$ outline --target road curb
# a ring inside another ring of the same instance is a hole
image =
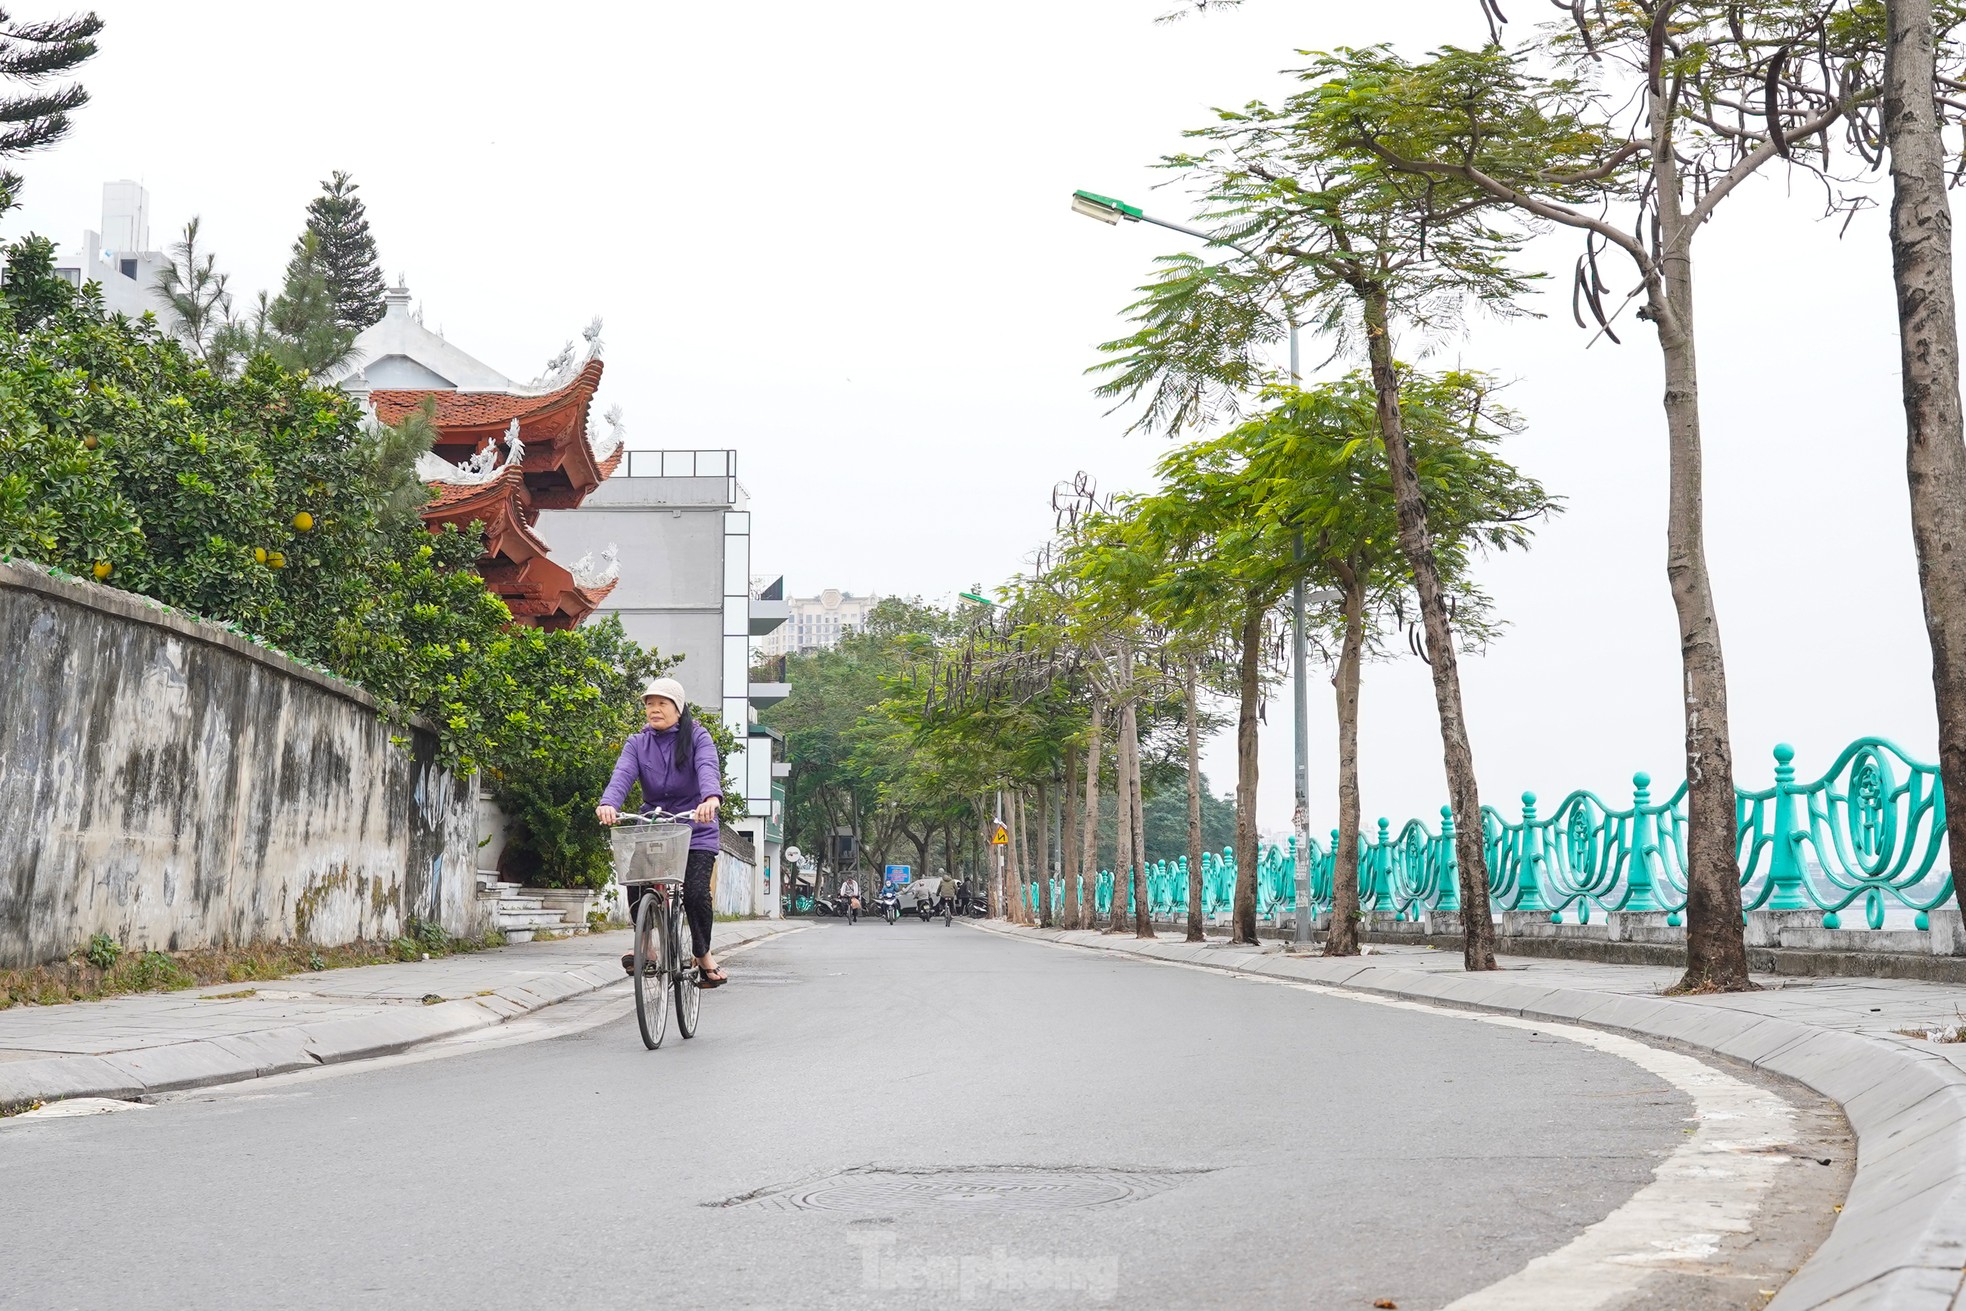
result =
[[[1679,1001],[1550,986],[1491,975],[1440,975],[1373,963],[1370,958],[1289,957],[1255,949],[1159,940],[1109,939],[990,922],[973,927],[1006,936],[1256,977],[1285,978],[1348,990],[1543,1020],[1580,1024],[1711,1052],[1793,1079],[1840,1104],[1858,1141],[1858,1165],[1847,1199],[1830,1236],[1769,1303],[1769,1311],[1857,1311],[1861,1308],[1920,1311],[1966,1306],[1966,1073],[1936,1054],[1854,1033]]]
[[[559,972],[537,974],[482,994],[425,1006],[402,1005],[382,1014],[335,1020],[316,1019],[286,1027],[189,1041],[102,1055],[79,1055],[0,1062],[0,1114],[10,1114],[35,1104],[84,1097],[135,1099],[150,1094],[196,1088],[394,1054],[431,1042],[501,1023],[627,980],[620,970],[587,965]],[[801,923],[773,920],[721,925],[727,946],[746,944],[804,927]],[[728,940],[738,930],[744,934],[734,942]]]

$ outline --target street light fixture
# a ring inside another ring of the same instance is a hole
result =
[[[1343,598],[1337,591],[1323,591],[1308,595],[1301,577],[1292,591],[1295,734],[1295,811],[1293,820],[1297,841],[1295,860],[1296,915],[1295,940],[1300,945],[1311,942],[1308,813],[1308,658],[1305,613],[1308,603],[1324,604]],[[1262,255],[1246,246],[1194,228],[1146,215],[1140,208],[1081,189],[1073,192],[1072,211],[1114,226],[1122,220],[1149,223],[1233,249],[1262,265]],[[1298,327],[1293,308],[1285,299],[1291,386],[1300,386]]]
[[[1123,218],[1137,222],[1145,218],[1141,210],[1117,200],[1083,190],[1073,192],[1072,207],[1075,212],[1109,224],[1116,224]]]

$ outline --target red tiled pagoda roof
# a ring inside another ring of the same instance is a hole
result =
[[[438,456],[459,464],[493,440],[502,441],[511,423],[516,419],[525,453],[523,469],[537,507],[552,509],[575,509],[604,479],[587,439],[589,411],[604,368],[601,359],[590,359],[569,382],[552,392],[529,396],[503,393],[381,389],[369,395],[378,420],[396,424],[430,402],[438,435],[432,449]]]
[[[432,451],[441,458],[460,465],[491,445],[503,452],[509,426],[516,420],[524,459],[478,484],[433,483],[435,495],[421,513],[433,531],[444,524],[482,524],[486,549],[478,568],[488,587],[504,599],[516,619],[545,628],[569,628],[578,624],[604,600],[614,586],[580,588],[569,571],[549,558],[547,544],[532,530],[541,509],[574,509],[623,462],[621,448],[597,463],[587,437],[589,410],[603,370],[600,359],[590,359],[566,385],[541,395],[386,389],[372,392],[369,400],[381,422],[396,423],[430,404],[436,433]]]

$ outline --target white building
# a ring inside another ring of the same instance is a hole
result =
[[[64,248],[57,253],[55,272],[77,287],[92,281],[100,284],[106,310],[135,318],[149,311],[165,319],[168,304],[156,288],[158,274],[170,263],[169,255],[151,248],[148,192],[136,181],[120,180],[103,184],[101,231],[86,231],[80,248]]]
[[[847,633],[863,626],[869,614],[882,598],[877,595],[857,595],[829,587],[814,597],[790,598],[786,603],[789,612],[787,622],[767,637],[761,645],[762,654],[771,657],[834,646]]]

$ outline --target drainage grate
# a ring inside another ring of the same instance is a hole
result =
[[[1076,1210],[1120,1205],[1161,1193],[1206,1170],[1134,1170],[1081,1167],[987,1167],[913,1170],[859,1167],[814,1179],[770,1187],[707,1205],[775,1210],[808,1210],[887,1215],[930,1208],[972,1211]]]

